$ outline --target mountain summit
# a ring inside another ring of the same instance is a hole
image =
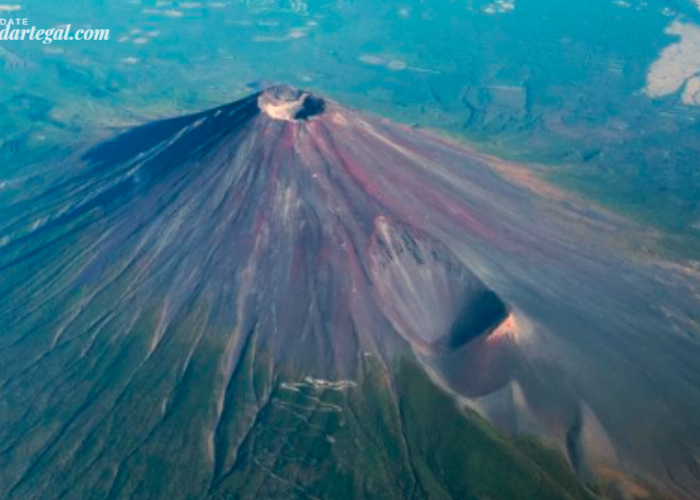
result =
[[[577,482],[604,482],[615,494],[641,497],[654,490],[691,499],[699,484],[700,390],[692,380],[699,370],[696,277],[683,269],[643,259],[625,248],[618,234],[638,229],[571,199],[513,166],[422,131],[347,109],[311,93],[281,86],[203,113],[151,123],[126,132],[67,161],[75,175],[14,210],[22,214],[0,229],[0,409],[0,497],[9,499],[108,498],[592,498],[594,493]],[[507,440],[477,416],[478,412],[507,434],[535,436],[564,455],[568,463],[530,439]]]

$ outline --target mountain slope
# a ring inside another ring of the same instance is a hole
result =
[[[700,393],[693,381],[699,366],[696,277],[661,263],[641,261],[610,240],[627,226],[518,176],[516,170],[422,132],[358,113],[293,89],[277,87],[241,101],[195,115],[150,124],[125,133],[68,162],[77,174],[39,197],[16,205],[0,230],[0,293],[7,298],[0,306],[0,496],[8,498],[245,498],[249,497],[346,498],[586,498],[589,494],[560,470],[547,471],[487,427],[469,410],[464,416],[441,391],[449,391],[507,432],[535,434],[563,450],[582,480],[608,480],[623,493],[641,496],[647,484],[682,498],[693,498],[698,475]]]

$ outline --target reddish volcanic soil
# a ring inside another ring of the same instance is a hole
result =
[[[306,377],[334,381],[362,379],[364,357],[376,357],[389,370],[401,358],[417,360],[436,382],[508,433],[533,433],[559,446],[581,478],[603,474],[629,492],[649,485],[678,498],[700,498],[700,346],[698,280],[681,269],[631,252],[626,237],[647,238],[640,229],[572,199],[521,170],[420,130],[398,125],[286,87],[277,87],[250,98],[195,115],[157,122],[128,131],[69,162],[76,175],[16,210],[23,215],[0,229],[0,326],[0,398],[10,405],[0,411],[0,442],[4,449],[48,450],[42,459],[15,458],[5,477],[0,474],[0,497],[28,499],[42,477],[56,482],[71,476],[71,458],[51,456],[52,442],[77,451],[85,441],[80,429],[93,429],[92,441],[122,432],[126,451],[143,436],[172,436],[159,415],[195,407],[205,427],[214,474],[226,472],[226,445],[217,437],[231,399],[230,383],[252,338],[268,360],[271,372],[292,382]],[[107,373],[118,373],[124,388],[136,380],[145,388],[109,396]],[[104,415],[129,405],[140,417],[111,421]],[[47,430],[42,437],[23,431],[40,424]],[[111,473],[95,451],[94,466]],[[141,465],[122,456],[134,472]]]

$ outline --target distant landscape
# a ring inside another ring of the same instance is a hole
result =
[[[0,41],[0,381],[0,499],[460,499],[700,500],[700,106],[700,2],[688,1],[594,0],[590,1],[492,0],[371,2],[367,0],[76,0],[20,0],[0,6],[0,17],[27,17],[36,26],[110,29],[109,42]]]

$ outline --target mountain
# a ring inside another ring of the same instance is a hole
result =
[[[643,498],[655,494],[695,499],[700,488],[700,359],[697,270],[661,261],[629,245],[649,237],[643,230],[565,195],[519,168],[427,132],[347,109],[309,93],[280,85],[214,110],[139,126],[61,161],[56,170],[71,173],[38,196],[16,196],[0,231],[0,497],[5,499],[206,498],[491,498]]]

